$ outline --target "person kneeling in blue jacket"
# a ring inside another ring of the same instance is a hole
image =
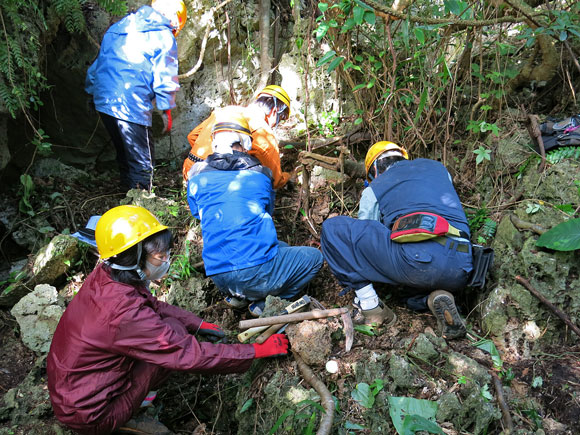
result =
[[[472,250],[467,220],[449,173],[440,162],[422,158],[410,160],[405,149],[391,142],[382,141],[373,145],[367,153],[365,160],[367,180],[370,184],[363,192],[357,220],[346,216],[331,217],[322,224],[321,246],[327,264],[342,285],[355,291],[354,305],[364,323],[389,326],[396,321],[396,316],[379,298],[373,286],[373,282],[404,286],[414,289],[414,296],[406,302],[409,307],[416,310],[429,309],[436,317],[443,336],[449,339],[465,336],[466,327],[457,310],[452,292],[458,292],[466,286],[472,270]]]
[[[214,152],[205,161],[196,163],[190,171],[187,199],[193,216],[200,220],[204,245],[202,253],[206,273],[226,297],[226,303],[235,308],[242,308],[248,305],[251,314],[257,317],[263,312],[266,295],[278,296],[283,299],[293,299],[317,273],[323,264],[322,254],[318,249],[310,247],[291,247],[278,240],[272,216],[274,205],[273,177],[270,169],[261,165],[260,161],[247,153],[253,144],[246,119],[234,116],[232,119],[218,120],[212,130],[213,137],[212,148]]]

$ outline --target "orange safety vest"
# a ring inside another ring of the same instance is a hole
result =
[[[274,189],[278,189],[284,186],[290,178],[290,174],[282,171],[279,152],[278,143],[270,127],[262,120],[252,119],[248,119],[248,123],[252,132],[252,149],[247,153],[258,158],[262,165],[269,168],[273,174],[273,185]],[[189,170],[195,163],[194,159],[205,160],[212,151],[211,145],[212,141],[212,129],[216,122],[215,110],[209,117],[196,127],[188,134],[187,139],[191,146],[190,154],[193,158],[188,156],[183,163],[183,177],[187,182]],[[240,111],[249,118],[253,116],[253,111],[240,106]]]

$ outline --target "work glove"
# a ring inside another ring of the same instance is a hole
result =
[[[163,133],[168,133],[171,131],[172,125],[172,119],[171,110],[170,109],[163,111],[162,116],[162,117],[164,125]]]
[[[272,334],[264,343],[260,344],[255,343],[253,344],[255,351],[255,358],[261,358],[273,356],[280,356],[288,354],[288,346],[289,342],[285,334]]]
[[[213,341],[217,341],[225,336],[225,334],[221,328],[217,325],[203,321],[202,322],[197,332],[197,333],[205,336],[208,340]]]

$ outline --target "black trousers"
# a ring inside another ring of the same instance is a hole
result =
[[[153,168],[155,163],[154,150],[151,134],[151,129],[147,126],[142,125],[118,119],[107,114],[100,112],[99,113],[105,127],[110,135],[116,150],[117,155],[116,159],[120,170],[121,187],[128,190],[133,188],[137,188],[151,190],[153,177]]]

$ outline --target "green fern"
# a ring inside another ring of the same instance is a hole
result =
[[[491,219],[490,218],[486,218],[483,225],[481,229],[481,235],[487,239],[491,239],[494,237],[497,227],[497,223]]]
[[[79,0],[55,0],[54,6],[57,13],[64,21],[66,29],[71,33],[77,33],[83,31],[85,28],[85,21],[80,7]]]
[[[39,97],[49,86],[41,66],[44,62],[44,51],[41,43],[43,32],[47,30],[46,18],[51,10],[61,19],[67,31],[73,33],[84,32],[86,24],[82,10],[82,6],[86,0],[49,0],[45,3],[31,0],[1,0],[2,4],[0,11],[0,102],[14,118],[20,113],[35,110],[43,104]],[[127,13],[127,0],[97,0],[100,5],[108,12],[114,15],[121,15]]]
[[[569,147],[560,147],[550,151],[546,155],[546,160],[552,164],[556,164],[566,159],[578,159],[580,156],[580,147],[571,146]]]
[[[103,7],[106,11],[112,15],[121,16],[127,14],[128,9],[127,6],[127,2],[122,0],[97,0],[98,4]]]

